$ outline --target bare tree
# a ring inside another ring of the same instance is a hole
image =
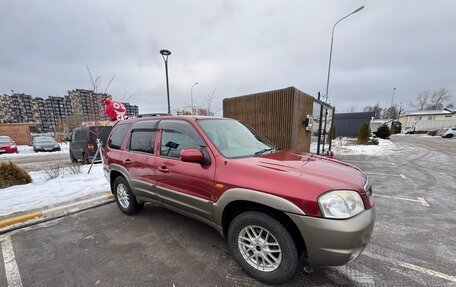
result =
[[[386,119],[398,119],[399,117],[399,112],[398,108],[396,104],[394,104],[394,105],[388,108],[383,110],[383,118]]]
[[[115,72],[108,82],[102,93],[99,90],[100,87],[102,83],[102,77],[97,75],[98,76],[93,77],[90,69],[88,65],[89,64],[86,64],[86,68],[90,79],[92,91],[93,94],[97,100],[98,104],[96,108],[98,111],[98,113],[95,112],[95,107],[93,107],[94,115],[93,121],[102,120],[104,119],[104,114],[103,112],[104,108],[104,104],[101,103],[101,100],[108,97],[108,93],[107,95],[106,92],[116,76]]]
[[[196,113],[198,115],[204,115],[209,116],[214,114],[211,111],[211,107],[212,101],[216,98],[214,95],[216,89],[215,88],[211,94],[204,97],[202,102],[203,103],[199,104],[196,102],[195,101]]]
[[[430,97],[429,103],[427,104],[426,109],[427,110],[439,110],[444,109],[445,105],[446,102],[450,101],[451,97],[448,90],[444,88],[441,88],[441,89],[433,91]]]
[[[409,103],[409,105],[415,108],[420,111],[424,111],[427,106],[429,102],[430,94],[431,94],[430,91],[426,90],[424,91],[422,91],[416,96],[415,101]]]
[[[83,119],[82,115],[73,113],[64,118],[60,119],[56,124],[55,128],[55,132],[61,136],[65,136],[69,135],[71,131],[77,127],[80,127],[83,121]]]
[[[380,106],[378,102],[376,105],[372,106],[367,106],[362,110],[365,112],[374,112],[374,118],[377,119],[381,118],[382,114],[382,110],[383,110]]]
[[[354,105],[353,105],[347,109],[347,113],[353,113],[357,111],[357,107]]]

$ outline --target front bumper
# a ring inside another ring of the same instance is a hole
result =
[[[288,214],[300,231],[305,242],[309,263],[313,267],[334,266],[343,265],[353,260],[360,255],[370,240],[373,231],[375,218],[375,207],[364,211],[355,217],[343,220],[338,220],[312,217],[293,214]]]

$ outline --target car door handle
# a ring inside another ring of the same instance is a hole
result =
[[[159,167],[158,170],[159,171],[165,173],[169,173],[169,171],[166,166],[161,166],[163,167]]]
[[[127,159],[123,162],[128,165],[132,163],[133,162],[129,159]]]

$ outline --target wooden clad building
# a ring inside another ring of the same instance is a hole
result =
[[[33,124],[21,123],[10,123],[6,124],[0,124],[0,135],[3,136],[8,136],[19,145],[28,145],[32,144],[33,138],[30,131],[30,125],[34,125]]]
[[[247,124],[256,130],[277,146],[282,149],[292,150],[300,152],[309,152],[310,148],[311,134],[311,130],[306,130],[305,123],[307,117],[312,118],[314,98],[311,96],[293,87],[289,87],[282,89],[264,92],[243,96],[228,98],[223,100],[223,116],[229,118],[235,119]]]

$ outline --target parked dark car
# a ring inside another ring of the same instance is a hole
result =
[[[60,145],[56,142],[54,138],[50,136],[38,136],[33,139],[33,148],[34,152],[45,151],[60,151],[61,149]]]
[[[122,212],[130,216],[140,211],[146,202],[152,202],[206,223],[226,237],[231,254],[246,273],[260,281],[269,284],[283,284],[292,278],[298,269],[300,262],[312,267],[343,265],[357,258],[368,244],[374,227],[375,212],[371,186],[365,173],[350,164],[327,158],[277,149],[260,134],[238,121],[226,118],[163,116],[131,119],[120,121],[114,127],[107,143],[104,147],[104,171],[118,206]]]
[[[105,143],[108,136],[112,129],[112,126],[86,126],[84,127],[80,127],[73,130],[69,139],[70,143],[70,158],[72,162],[77,162],[80,160],[87,164],[91,162],[96,153],[97,149],[97,143],[96,139],[99,137],[103,144]],[[96,161],[102,159],[98,154]]]

